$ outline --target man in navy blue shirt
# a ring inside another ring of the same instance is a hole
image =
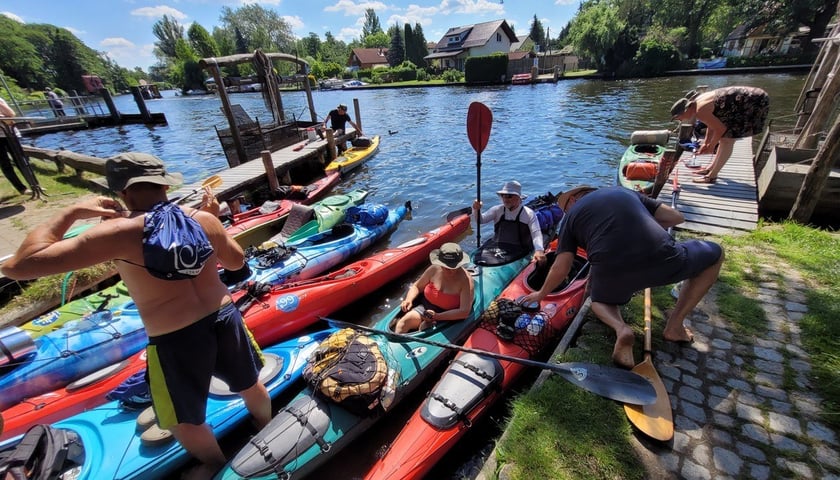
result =
[[[355,129],[359,136],[363,136],[361,129],[355,124],[347,113],[347,106],[344,104],[339,104],[336,109],[331,110],[325,118],[323,124],[323,128],[327,129],[327,122],[329,121],[333,130],[335,135],[343,135],[345,132],[346,123],[348,123]],[[346,145],[342,142],[338,144],[339,154],[344,151]]]

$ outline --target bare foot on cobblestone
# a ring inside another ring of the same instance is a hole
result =
[[[617,334],[617,338],[612,357],[614,363],[618,366],[627,369],[632,369],[635,365],[633,353],[633,347],[635,336],[633,330],[626,326]]]
[[[672,333],[666,330],[663,331],[663,336],[666,341],[674,342],[679,343],[693,343],[694,337],[692,332],[687,328],[683,327],[681,332]]]

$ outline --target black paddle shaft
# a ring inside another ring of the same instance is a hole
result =
[[[656,391],[648,380],[635,373],[617,368],[577,362],[565,363],[547,363],[445,343],[405,334],[398,333],[331,319],[324,318],[328,323],[339,328],[351,328],[405,341],[413,341],[439,347],[512,362],[548,370],[556,373],[574,385],[601,396],[624,403],[640,405],[650,405],[656,402]]]

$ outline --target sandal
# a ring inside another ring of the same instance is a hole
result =
[[[692,181],[693,183],[706,184],[712,184],[716,183],[717,179],[717,177],[712,177],[707,174],[705,175],[693,178]]]
[[[704,176],[709,174],[710,173],[710,169],[708,167],[704,167],[699,170],[692,172],[693,175]]]

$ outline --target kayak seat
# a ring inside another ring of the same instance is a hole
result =
[[[294,203],[292,208],[285,222],[281,231],[277,236],[271,239],[281,244],[286,239],[288,238],[314,217],[314,208],[305,205]]]
[[[284,359],[275,354],[267,353],[263,352],[263,358],[264,364],[258,375],[258,380],[265,385],[284,371]],[[238,393],[232,392],[225,381],[213,375],[211,382],[209,391],[210,395],[217,397],[233,397],[238,396]]]
[[[440,429],[450,429],[465,418],[466,414],[482,400],[497,389],[504,376],[504,371],[499,361],[494,358],[484,357],[471,353],[467,353],[458,357],[454,360],[441,380],[435,387],[424,402],[421,411],[421,417],[431,425]]]

